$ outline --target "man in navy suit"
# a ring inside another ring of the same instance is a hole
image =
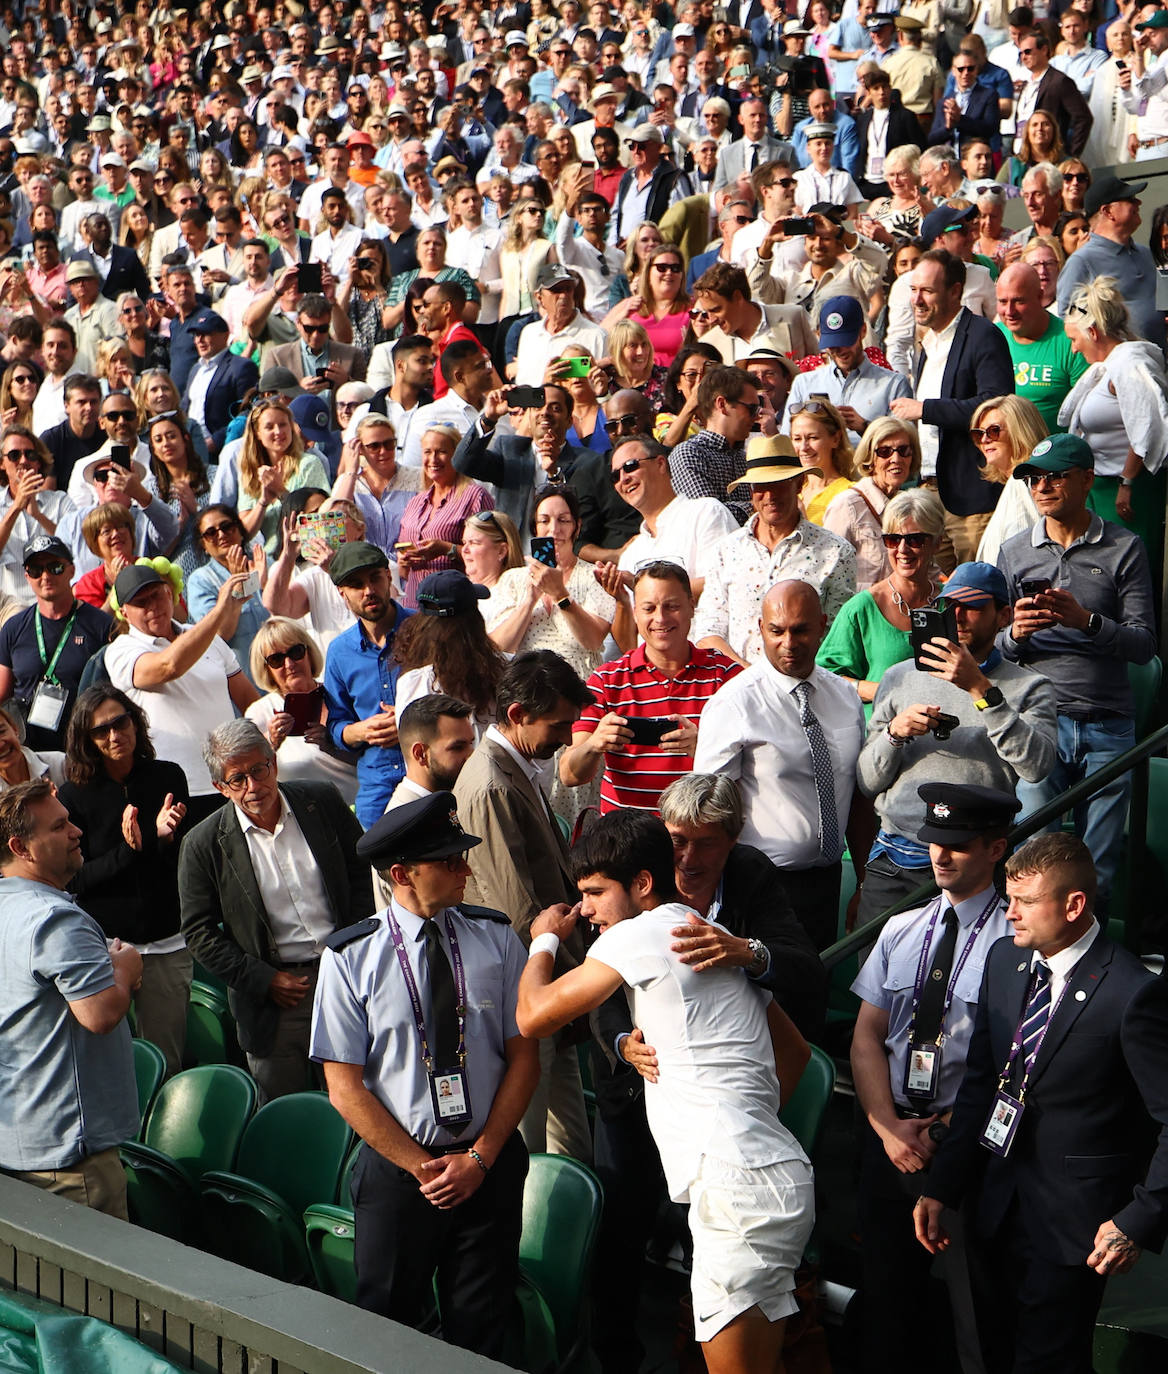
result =
[[[978,82],[978,66],[975,57],[969,53],[959,52],[952,65],[955,84],[954,92],[937,104],[927,146],[951,144],[961,152],[963,146],[974,139],[989,140],[994,151],[1000,151],[1000,117],[997,92]]]
[[[975,1244],[984,1248],[983,1290],[975,1301],[985,1368],[1015,1374],[1091,1374],[1092,1335],[1107,1276],[1131,1269],[1143,1249],[1161,1250],[1168,1233],[1168,987],[1104,934],[1092,912],[1096,879],[1088,848],[1076,837],[1057,832],[1036,837],[1011,857],[1005,870],[1013,936],[996,942],[986,963],[965,1077],[914,1217],[918,1239],[933,1253],[948,1246],[941,1210],[971,1199]]]
[[[231,353],[227,348],[229,329],[227,322],[213,310],[202,310],[189,325],[189,331],[194,338],[199,361],[191,369],[181,401],[182,408],[192,423],[201,426],[211,456],[215,458],[221,446],[236,403],[258,382],[258,368],[254,362]]]
[[[981,478],[981,457],[968,432],[974,411],[982,401],[1015,392],[1014,372],[1005,336],[989,320],[974,315],[961,304],[966,275],[964,262],[941,248],[924,253],[912,275],[911,292],[915,322],[925,331],[913,370],[914,396],[893,399],[890,410],[898,419],[919,422],[922,451],[922,481],[935,486],[946,511],[946,530],[952,543],[955,563],[975,561],[978,544],[999,497],[1001,488]]]
[[[109,218],[103,213],[92,213],[83,222],[90,246],[74,256],[74,261],[83,260],[91,262],[103,280],[101,295],[114,302],[125,292],[134,292],[144,303],[151,294],[149,278],[141,260],[132,248],[112,243],[112,231]]]

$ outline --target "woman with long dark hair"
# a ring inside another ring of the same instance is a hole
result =
[[[192,961],[179,930],[177,860],[189,800],[187,780],[179,764],[157,759],[144,713],[127,695],[112,685],[103,684],[87,689],[77,700],[70,720],[66,744],[65,780],[58,795],[80,830],[84,864],[69,886],[81,906],[97,920],[106,936],[134,944],[143,956],[142,980],[134,995],[138,1034],[156,1044],[166,1056],[168,1075],[181,1069]]]

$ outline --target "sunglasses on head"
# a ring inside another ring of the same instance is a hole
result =
[[[277,651],[265,656],[264,661],[266,665],[273,670],[278,670],[284,667],[286,661],[299,662],[304,659],[307,653],[307,646],[303,643],[292,644],[286,651]]]
[[[802,413],[812,415],[830,415],[829,408],[825,403],[815,400],[808,400],[791,407],[790,414],[791,418]]]
[[[899,532],[895,533],[884,533],[881,537],[886,548],[893,549],[903,544],[907,545],[911,550],[919,552],[924,548],[931,538],[928,534],[920,532],[905,533]]]

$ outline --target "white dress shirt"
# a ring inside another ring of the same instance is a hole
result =
[[[925,359],[916,388],[916,399],[922,401],[941,398],[944,373],[960,316],[960,311],[939,334],[931,330],[927,331],[922,341]],[[936,475],[940,435],[939,427],[922,422],[918,425],[922,454],[921,477],[932,477]]]
[[[282,961],[288,963],[309,962],[318,957],[328,936],[334,933],[335,925],[319,865],[285,797],[280,793],[281,812],[275,830],[271,832],[257,825],[236,805],[236,816],[244,835],[260,895],[269,918],[276,947]]]
[[[691,578],[704,578],[716,543],[722,538],[737,531],[737,522],[724,504],[713,497],[690,498],[675,496],[656,516],[656,535],[643,520],[638,533],[625,547],[617,563],[622,572],[634,572],[649,562],[665,560],[682,566]]]
[[[205,439],[210,439],[210,434],[205,422],[205,410],[207,395],[213,377],[220,359],[227,350],[223,349],[211,357],[199,360],[191,371],[188,383],[188,403],[187,410],[188,418],[199,424]]]
[[[1050,970],[1050,984],[1052,1015],[1078,962],[1089,950],[1100,932],[1100,927],[1098,921],[1092,920],[1090,927],[1075,943],[1046,958],[1045,962]],[[1044,958],[1038,951],[1034,951],[1032,957],[1032,970]]]
[[[740,840],[761,849],[778,867],[796,870],[825,866],[819,838],[819,802],[809,741],[801,722],[800,706],[794,690],[805,680],[778,672],[765,657],[722,687],[707,703],[700,718],[693,770],[698,773],[719,773],[736,780],[742,792],[746,821]],[[839,836],[845,834],[855,783],[856,765],[865,735],[864,709],[854,686],[817,665],[806,680],[811,689],[810,708],[820,722],[831,758]]]

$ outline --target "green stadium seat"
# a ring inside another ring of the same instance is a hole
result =
[[[523,1229],[520,1244],[520,1268],[546,1301],[554,1322],[558,1368],[565,1369],[586,1347],[585,1315],[588,1302],[592,1257],[602,1209],[602,1186],[593,1172],[578,1161],[564,1156],[532,1154],[524,1192]]]
[[[212,1249],[222,1257],[288,1282],[299,1282],[310,1274],[310,1261],[305,1241],[304,1213],[312,1204],[333,1202],[352,1142],[351,1130],[323,1092],[307,1092],[280,1097],[262,1107],[249,1122],[241,1140],[234,1169],[205,1172],[200,1183],[206,1230]]]
[[[791,1099],[780,1108],[780,1120],[798,1140],[809,1159],[813,1159],[824,1117],[834,1088],[836,1077],[834,1062],[822,1049],[812,1044],[810,1059]]]
[[[141,1118],[144,1122],[150,1106],[164,1078],[166,1066],[165,1057],[160,1049],[148,1040],[137,1038],[132,1041],[135,1073]]]
[[[188,1004],[184,1063],[189,1067],[216,1064],[243,1065],[243,1057],[238,1045],[234,1021],[229,1009],[225,993],[215,986],[196,980],[191,985]]]
[[[306,1209],[303,1216],[306,1244],[312,1272],[317,1288],[332,1297],[351,1303],[356,1302],[356,1285],[354,1264],[355,1227],[352,1205],[316,1204]]]

